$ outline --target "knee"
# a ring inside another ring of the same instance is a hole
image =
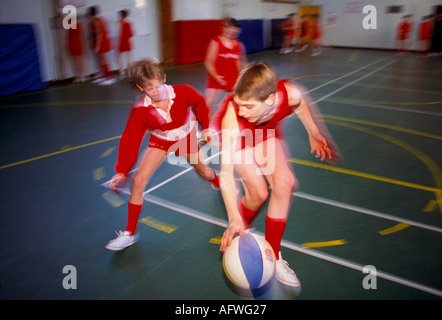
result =
[[[268,189],[265,187],[258,187],[253,190],[250,195],[251,200],[256,207],[258,207],[262,205],[267,199],[269,194]]]
[[[272,191],[286,196],[291,196],[293,192],[297,191],[299,184],[295,176],[291,173],[290,173],[283,176],[276,180],[274,186],[272,186]]]
[[[144,187],[145,189],[147,183],[147,179],[146,178],[142,176],[137,174],[134,178],[132,184],[132,189],[135,190],[144,190]]]

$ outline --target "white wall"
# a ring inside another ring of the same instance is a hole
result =
[[[259,0],[174,0],[173,20],[189,20],[220,19],[227,16],[231,16],[237,19],[265,19],[284,18],[288,13],[296,12],[298,7],[303,5],[314,6],[321,6],[322,18],[324,29],[323,43],[330,45],[354,47],[371,48],[394,49],[395,45],[395,32],[397,24],[404,14],[414,14],[414,28],[412,49],[416,49],[416,30],[422,16],[433,12],[433,6],[442,4],[442,0],[301,0],[299,4],[270,3]],[[365,30],[362,25],[362,21],[365,15],[361,13],[344,13],[346,5],[356,3],[362,6],[373,5],[377,8],[377,30]],[[404,8],[403,12],[395,14],[386,14],[386,6],[400,5]],[[336,23],[331,26],[326,26],[326,18],[331,15],[336,16]]]
[[[308,5],[317,5],[322,6],[322,20],[324,27],[324,31],[323,42],[329,45],[370,48],[395,49],[396,28],[403,15],[409,14],[413,14],[414,25],[413,40],[411,49],[416,49],[416,34],[417,28],[422,16],[433,12],[432,7],[438,4],[442,4],[441,0],[341,0],[311,0]],[[365,16],[363,13],[345,13],[345,8],[348,3],[359,3],[364,6],[369,5],[375,6],[377,14],[377,30],[365,30],[362,25],[362,21]],[[386,7],[393,6],[403,6],[403,12],[392,14],[386,14]],[[334,13],[336,16],[336,24],[329,27],[326,26],[327,13]]]
[[[86,25],[84,15],[86,8],[92,5],[97,5],[101,8],[102,14],[108,21],[109,31],[114,44],[116,43],[117,31],[116,24],[118,11],[127,7],[131,12],[128,19],[134,22],[135,35],[132,40],[134,60],[142,57],[153,56],[161,59],[159,42],[158,11],[157,2],[162,0],[81,0],[76,2],[85,4],[77,9],[78,19],[83,22],[84,30]],[[0,0],[0,23],[29,23],[34,25],[37,35],[37,42],[40,58],[40,65],[42,73],[42,81],[48,81],[60,79],[61,69],[56,62],[58,57],[57,47],[55,41],[57,31],[51,28],[50,20],[55,14],[54,0]],[[92,51],[88,49],[86,57],[86,66],[88,74],[97,72],[97,68]],[[65,51],[61,51],[61,55],[66,78],[71,77],[73,73]],[[115,57],[115,49],[108,54],[112,70],[118,69]],[[84,38],[86,40],[86,29],[85,31]]]
[[[407,13],[414,13],[414,25],[416,30],[421,16],[430,13],[435,5],[442,4],[442,0],[305,0],[300,4],[321,6],[324,29],[323,43],[338,46],[393,49],[395,45],[395,29],[400,17]],[[0,0],[0,23],[29,23],[34,24],[37,35],[43,81],[56,80],[60,70],[56,63],[57,52],[54,39],[55,31],[51,29],[50,19],[54,14],[53,0]],[[264,19],[283,18],[289,13],[297,11],[298,5],[293,4],[269,3],[258,0],[173,0],[173,20],[187,20],[220,19],[226,16],[232,16],[238,19]],[[112,37],[116,37],[117,10],[129,7],[134,9],[128,19],[135,19],[135,28],[142,29],[144,34],[136,34],[133,40],[134,49],[133,54],[135,59],[148,56],[155,56],[161,60],[159,30],[159,15],[158,0],[75,0],[85,5],[77,10],[79,14],[83,18],[86,7],[97,3],[101,7],[103,14],[108,20]],[[363,13],[344,13],[343,9],[349,3],[373,4],[377,9],[377,30],[364,30],[362,26]],[[91,51],[87,53],[87,67],[89,73],[95,73],[97,69]],[[385,8],[391,5],[402,5],[405,10],[398,14],[385,14]],[[329,27],[325,26],[328,13],[334,13],[337,23]],[[68,77],[72,75],[70,64],[67,58],[63,63]],[[109,54],[112,63],[111,68],[116,70],[115,50]],[[412,48],[416,48],[415,34]]]
[[[283,18],[289,13],[296,11],[297,5],[295,4],[271,3],[263,2],[260,0],[173,0],[173,20],[200,20],[221,19],[228,16],[233,17],[239,20],[244,19],[264,19]]]

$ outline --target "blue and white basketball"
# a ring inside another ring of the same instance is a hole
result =
[[[224,271],[228,279],[236,286],[240,288],[254,290],[262,287],[270,281],[274,275],[276,258],[271,246],[263,237],[255,234],[244,234],[233,239],[231,244],[225,251],[223,257],[223,265]]]

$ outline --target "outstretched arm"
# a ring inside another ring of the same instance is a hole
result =
[[[311,148],[311,153],[314,154],[316,158],[320,158],[321,161],[327,160],[331,160],[333,155],[328,142],[324,135],[328,131],[318,126],[314,118],[317,115],[318,111],[312,104],[307,102],[299,88],[293,84],[285,83],[287,89],[289,100],[289,106],[297,106],[297,108],[293,110],[301,121],[307,131]],[[315,112],[310,112],[313,107]]]
[[[220,180],[221,192],[227,212],[229,225],[225,231],[221,240],[220,251],[224,252],[231,243],[234,236],[238,233],[241,235],[244,234],[244,225],[237,207],[237,195],[234,177],[234,158],[235,146],[239,131],[235,113],[231,104],[231,102],[222,121],[222,144],[221,165]]]

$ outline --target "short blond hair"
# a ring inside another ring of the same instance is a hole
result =
[[[262,102],[266,100],[269,95],[276,92],[278,77],[276,73],[271,66],[264,62],[252,62],[245,66],[241,72],[234,86],[232,94],[240,99],[245,101],[252,100],[256,100]]]
[[[143,88],[148,87],[153,80],[164,81],[164,77],[165,73],[158,59],[154,58],[144,58],[133,63],[131,67],[131,74],[134,82]]]

